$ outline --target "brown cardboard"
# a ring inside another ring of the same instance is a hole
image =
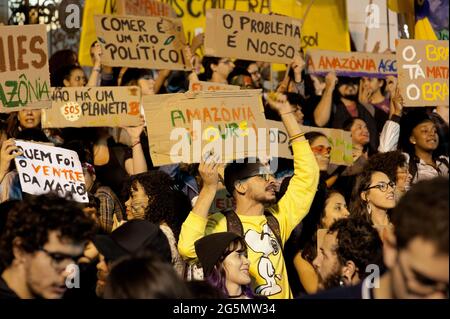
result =
[[[189,91],[195,92],[202,91],[213,91],[234,90],[240,90],[240,87],[235,85],[221,84],[223,83],[207,82],[203,81],[193,82],[191,81],[189,84]]]
[[[180,70],[184,70],[191,69],[190,61],[186,60],[185,50],[186,42],[181,19],[174,19],[163,17],[144,17],[100,15],[94,16],[97,38],[103,49],[102,63],[109,66],[120,67],[127,67]]]
[[[172,18],[176,18],[177,16],[171,6],[165,3],[159,1],[153,0],[117,0],[117,14],[122,15],[145,16],[160,17],[160,16]]]
[[[219,156],[218,161],[225,163],[236,158],[243,158],[247,156],[259,156],[264,157],[268,148],[268,134],[260,134],[258,127],[266,133],[265,118],[261,108],[261,90],[241,90],[239,91],[227,91],[156,95],[143,97],[143,102],[149,137],[149,144],[153,165],[158,166],[182,162],[187,163],[198,163],[214,147],[215,143],[222,143],[213,150],[215,156]],[[232,150],[226,149],[225,142],[229,146],[231,142],[235,145]],[[243,141],[242,147],[237,150],[237,140]],[[257,143],[248,143],[254,138]],[[176,157],[176,153],[185,157]]]
[[[47,108],[51,106],[50,95],[50,82],[47,47],[47,33],[45,25],[26,25],[24,26],[0,26],[0,113],[18,111],[22,109],[34,109]]]
[[[404,101],[404,106],[428,106],[449,105],[449,61],[448,57],[449,51],[449,45],[448,41],[403,40],[402,40],[399,40],[397,48],[397,57],[399,64],[398,84]]]
[[[111,127],[136,126],[140,124],[140,87],[88,87],[66,88],[52,88],[52,108],[42,112],[42,127],[47,128],[76,127]]]
[[[206,13],[205,54],[211,56],[236,58],[256,61],[260,61],[278,63],[291,63],[296,53],[299,53],[301,43],[300,28],[301,24],[300,20],[289,17],[277,15],[271,15],[219,9],[209,9]]]
[[[346,52],[345,52],[311,49],[306,52],[307,60],[307,72],[311,74],[324,75],[334,70],[338,76],[346,76],[355,77],[380,75],[384,76],[391,75],[397,75],[397,63],[395,54],[381,53]]]
[[[352,144],[351,133],[343,130],[313,127],[305,126],[301,126],[302,131],[306,133],[311,131],[320,132],[327,136],[332,148],[330,156],[330,163],[338,165],[345,165],[347,166],[352,165],[353,161],[352,154]],[[267,127],[272,129],[270,132],[270,142],[278,144],[278,156],[282,158],[292,159],[293,157],[289,147],[289,136],[282,122],[279,121],[267,120]],[[275,133],[275,129],[278,129],[278,134]]]

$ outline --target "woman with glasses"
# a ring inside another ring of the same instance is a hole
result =
[[[388,213],[389,210],[395,207],[396,203],[396,198],[395,193],[396,185],[385,173],[378,171],[365,170],[363,173],[358,176],[352,195],[351,209],[350,210],[352,214],[365,219],[373,225],[379,232],[382,239],[383,230],[391,225],[390,219]]]
[[[235,66],[232,60],[228,58],[220,58],[216,57],[204,56],[202,62],[205,72],[199,75],[199,79],[203,81],[207,81],[217,83],[229,84],[227,79],[230,74],[233,70]]]

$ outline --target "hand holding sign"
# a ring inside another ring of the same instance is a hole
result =
[[[268,98],[268,102],[270,107],[281,115],[289,113],[292,113],[292,107],[289,103],[286,95],[279,93],[271,93]]]
[[[93,55],[94,68],[96,67],[100,67],[101,65],[102,49],[100,43],[96,42],[93,48],[92,57]]]
[[[390,104],[390,118],[392,115],[401,116],[402,114],[403,106],[404,104],[403,97],[401,96],[399,87],[397,86],[395,90],[395,94],[394,95],[391,99]]]
[[[333,90],[334,90],[335,87],[338,81],[338,79],[335,72],[333,71],[326,74],[325,79],[326,88]]]
[[[0,182],[9,170],[11,161],[18,156],[22,155],[23,153],[15,144],[15,143],[14,139],[9,139],[4,142],[3,142],[0,153]]]
[[[219,181],[219,175],[218,170],[219,166],[218,161],[219,161],[218,157],[211,153],[208,153],[206,158],[202,160],[199,166],[199,173],[202,179],[203,183],[203,187],[207,187],[217,189]]]

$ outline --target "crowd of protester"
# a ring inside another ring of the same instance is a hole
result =
[[[74,52],[68,50],[57,52],[50,59],[51,86],[59,87],[139,85],[143,95],[187,92],[191,80],[238,85],[243,89],[262,89],[266,118],[283,122],[289,136],[293,160],[280,159],[277,170],[254,158],[222,165],[213,153],[197,164],[177,164],[155,167],[151,161],[145,120],[138,127],[41,129],[41,110],[26,110],[0,115],[0,298],[309,298],[448,298],[449,270],[448,243],[448,106],[405,108],[394,78],[361,78],[339,77],[332,72],[323,77],[305,73],[305,59],[298,55],[289,66],[284,78],[270,91],[270,65],[266,63],[196,55],[202,43],[200,35],[187,51],[194,65],[192,72],[115,68],[102,65],[101,47],[95,42],[90,49],[94,66],[88,79]],[[22,154],[15,144],[16,139],[46,143],[76,151],[82,163],[90,203],[82,204],[50,194],[34,196],[22,192],[14,158]],[[351,132],[353,165],[339,166],[330,163],[331,144],[326,135],[317,132],[304,134],[301,125],[340,129]],[[210,209],[219,188],[225,188],[236,204],[234,208],[210,215]]]

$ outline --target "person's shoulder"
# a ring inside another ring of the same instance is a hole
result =
[[[299,299],[362,299],[362,283],[354,286],[346,287],[340,287],[334,288],[324,291],[318,293],[313,295],[308,295],[300,297]]]
[[[0,299],[20,299],[18,295],[12,290],[9,287],[0,275]]]

